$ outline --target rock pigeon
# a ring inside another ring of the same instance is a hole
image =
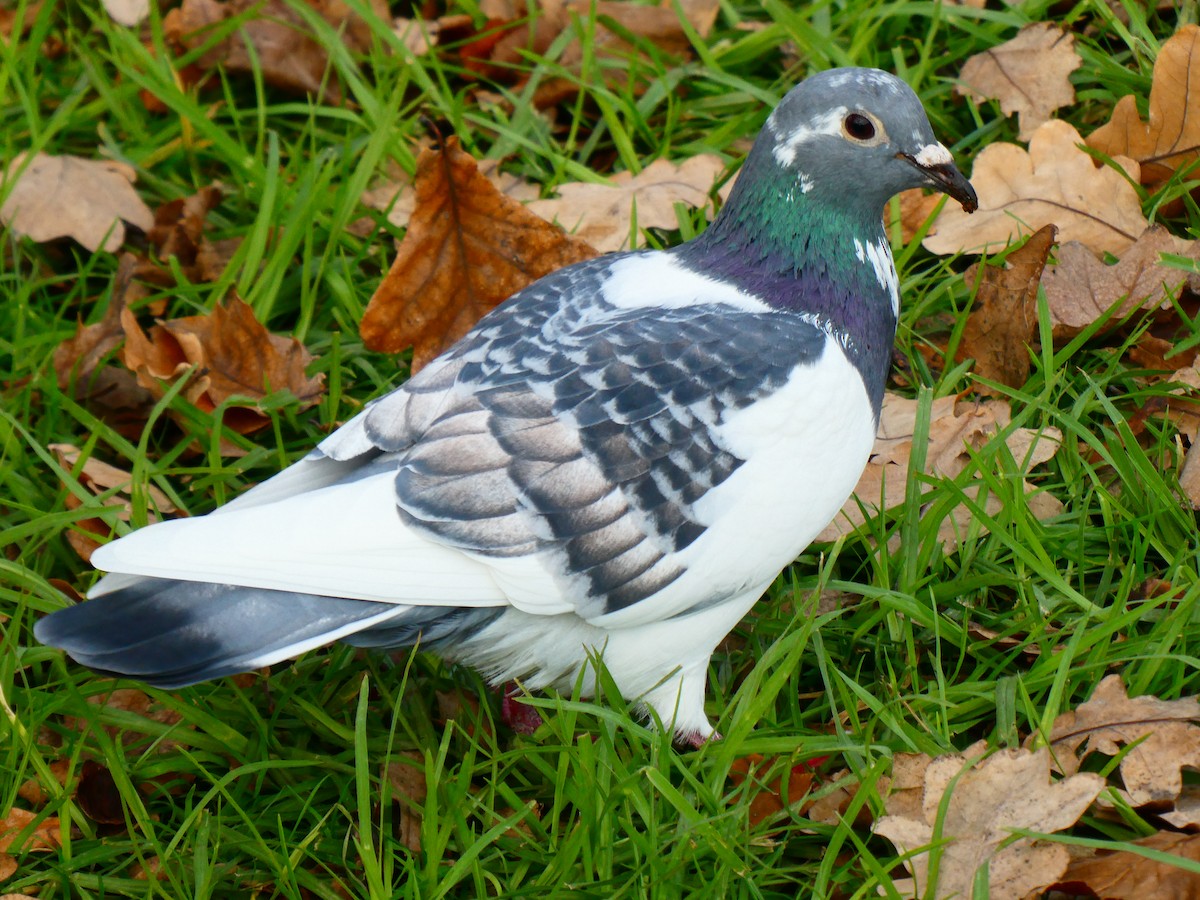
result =
[[[529,689],[595,687],[591,656],[599,653],[620,690],[685,740],[699,745],[714,731],[703,709],[708,665],[713,649],[843,505],[863,471],[876,431],[899,310],[898,278],[880,214],[889,198],[903,189],[930,186],[974,210],[977,196],[935,136],[915,92],[891,73],[847,67],[814,75],[790,91],[765,122],[725,206],[704,234],[671,250],[622,252],[566,267],[530,285],[482,319],[470,333],[396,390],[373,401],[302,460],[209,515],[152,524],[98,549],[91,562],[107,572],[83,602],[38,621],[35,635],[92,669],[171,689],[272,664],[337,640],[365,648],[420,646],[476,668],[494,683],[519,679]]]

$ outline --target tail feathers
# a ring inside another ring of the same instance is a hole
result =
[[[236,586],[146,577],[78,605],[55,612],[35,624],[35,636],[42,643],[64,649],[75,661],[104,674],[128,676],[162,688],[175,688],[268,665],[408,614],[410,606]]]
[[[418,644],[423,648],[437,649],[462,643],[477,634],[505,613],[505,607],[408,607],[403,614],[356,632],[344,638],[344,642],[356,647],[383,649],[406,647]]]

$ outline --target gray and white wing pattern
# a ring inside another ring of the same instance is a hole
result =
[[[488,317],[443,360],[370,408],[362,425],[374,446],[397,459],[396,500],[404,523],[440,542],[489,558],[548,553],[566,595],[585,619],[617,611],[657,593],[681,575],[676,555],[706,531],[693,507],[703,496],[728,478],[743,462],[721,445],[719,430],[724,415],[748,405],[780,387],[797,365],[816,363],[823,351],[826,335],[802,318],[785,312],[749,313],[722,304],[621,309],[599,300],[600,266],[574,268],[562,280],[550,277]],[[595,279],[596,304],[583,307],[560,305],[562,294],[577,293],[588,278]]]

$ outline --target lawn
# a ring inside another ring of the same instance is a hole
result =
[[[1144,107],[1159,46],[1197,14],[1194,4],[1155,12],[1136,0],[1025,3],[978,8],[915,0],[722,3],[707,37],[689,25],[678,47],[625,32],[641,52],[612,55],[587,12],[542,51],[489,62],[488,11],[473,2],[416,5],[428,15],[459,14],[432,51],[417,56],[362,2],[354,36],[295,0],[286,5],[325,51],[314,93],[282,87],[258,51],[243,51],[244,66],[210,67],[221,42],[259,14],[252,8],[185,48],[158,7],[139,27],[117,24],[97,2],[16,6],[28,29],[0,43],[0,164],[30,152],[119,161],[136,172],[136,192],[152,207],[220,186],[202,232],[232,254],[221,272],[206,278],[176,259],[140,269],[134,307],[141,323],[202,314],[236,294],[272,332],[302,342],[326,388],[314,405],[276,388],[261,401],[254,431],[235,400],[196,406],[182,380],[127,407],[105,400],[56,363],[55,349],[124,298],[121,249],[92,251],[69,239],[39,242],[6,228],[0,262],[0,827],[0,891],[46,897],[845,897],[902,896],[892,882],[907,875],[894,845],[876,833],[895,754],[1015,748],[1087,699],[1106,675],[1120,673],[1130,694],[1175,699],[1200,694],[1200,530],[1179,478],[1190,437],[1161,413],[1173,385],[1137,348],[1149,334],[1195,356],[1194,302],[1143,317],[1055,342],[1044,323],[1023,384],[997,389],[1012,403],[1012,426],[1062,433],[1060,450],[1026,476],[1002,434],[980,443],[955,478],[923,475],[914,460],[908,501],[832,542],[811,545],[719,649],[709,673],[709,713],[724,738],[696,750],[675,747],[610,690],[595,700],[537,693],[525,699],[545,720],[530,736],[501,722],[501,700],[475,673],[417,651],[386,655],[333,646],[263,672],[166,693],[96,676],[33,640],[32,624],[98,577],[80,555],[91,535],[143,525],[163,506],[202,515],[296,460],[365,402],[408,377],[410,357],[366,350],[357,327],[405,232],[361,200],[366,189],[410,175],[431,134],[456,134],[467,151],[542,190],[711,152],[735,170],[774,102],[809,73],[837,65],[880,66],[911,83],[964,172],[987,145],[1017,141],[1017,120],[954,92],[966,59],[1012,38],[1027,23],[1051,20],[1073,34],[1083,64],[1070,76],[1078,97],[1056,114],[1087,135],[1131,92]],[[933,254],[893,229],[903,300],[891,390],[918,399],[917,438],[929,433],[933,402],[976,387],[970,367],[953,360],[974,298],[962,274],[977,256]],[[1123,846],[1164,826],[1111,791],[1112,805],[1092,808],[1061,840]],[[1158,188],[1138,187],[1143,213],[1185,239],[1200,236],[1200,217],[1184,170]],[[677,227],[639,232],[639,245],[668,247],[705,227],[705,210],[679,206]],[[98,487],[82,466],[92,456],[131,473],[132,488]],[[938,527],[964,504],[972,523],[947,547]],[[1062,505],[1047,519],[1030,509],[1033,496],[1050,495]],[[123,248],[146,260],[147,237],[130,227]],[[1001,502],[983,509],[974,490],[980,484]],[[1087,767],[1116,782],[1116,760]]]

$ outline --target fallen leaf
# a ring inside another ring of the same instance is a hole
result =
[[[1114,852],[1100,851],[1093,856],[1072,860],[1056,886],[1055,890],[1104,898],[1109,900],[1193,900],[1200,895],[1200,874],[1132,851],[1120,850]],[[1160,832],[1132,842],[1136,846],[1165,853],[1195,862],[1200,862],[1200,835],[1169,832]]]
[[[1020,248],[1008,254],[1002,266],[974,266],[966,274],[966,280],[976,291],[976,306],[968,316],[955,357],[960,362],[969,358],[974,360],[973,370],[977,376],[1014,388],[1022,387],[1028,379],[1030,368],[1029,346],[1035,341],[1038,326],[1037,321],[1038,285],[1049,253],[1054,243],[1056,230],[1052,224],[1040,229]],[[978,382],[974,387],[979,393],[997,395],[1001,392]]]
[[[373,350],[394,353],[413,346],[413,370],[418,369],[464,334],[487,312],[529,283],[561,267],[597,255],[592,247],[551,225],[496,190],[479,171],[475,161],[451,137],[442,150],[423,150],[418,159],[415,210],[390,270],[372,296],[360,326],[365,346]]]
[[[935,212],[943,195],[926,191],[920,188],[902,191],[898,196],[898,214],[893,215],[891,203],[885,211],[885,216],[889,217],[887,228],[890,234],[899,220],[901,243],[908,244],[918,234]],[[926,234],[931,235],[936,234],[936,217]]]
[[[136,373],[139,383],[159,399],[165,394],[167,384],[184,377],[190,379],[182,394],[196,407],[209,413],[230,400],[238,404],[225,411],[223,422],[243,435],[265,426],[270,420],[256,405],[274,391],[286,390],[298,399],[301,409],[317,404],[323,391],[323,376],[308,377],[305,371],[314,358],[298,340],[270,333],[255,317],[250,307],[235,296],[226,306],[217,305],[210,314],[163,320],[144,333],[130,310],[122,310],[121,319],[126,341],[122,354],[125,365]]]
[[[1057,263],[1047,266],[1042,278],[1056,341],[1068,340],[1096,321],[1111,308],[1117,308],[1110,322],[1113,327],[1135,310],[1168,309],[1183,287],[1200,293],[1200,276],[1161,263],[1161,254],[1168,253],[1200,261],[1200,241],[1185,241],[1173,236],[1162,226],[1154,226],[1141,233],[1136,242],[1125,250],[1116,264],[1106,264],[1085,246],[1077,242],[1066,242],[1059,249]]]
[[[143,298],[145,291],[132,277],[139,264],[132,254],[122,254],[103,319],[90,325],[79,324],[74,335],[60,343],[53,353],[52,362],[58,386],[126,438],[137,439],[154,405],[154,396],[138,384],[134,374],[121,366],[104,364],[113,357],[125,337],[119,318],[127,303]]]
[[[23,7],[19,4],[0,8],[0,40],[6,41],[15,33],[19,36],[23,36],[32,26],[41,14],[42,0],[34,0],[34,2],[28,2]]]
[[[998,99],[1005,115],[1019,114],[1019,139],[1028,141],[1038,126],[1048,120],[1056,109],[1074,103],[1075,93],[1068,76],[1082,65],[1082,61],[1074,46],[1074,36],[1048,21],[1025,26],[1015,38],[969,58],[961,69],[957,91],[978,103],[985,99]]]
[[[437,20],[415,19],[396,16],[393,20],[393,32],[400,41],[413,56],[418,57],[428,54],[436,44],[438,35],[441,30],[441,23]]]
[[[416,192],[414,179],[408,176],[386,182],[364,191],[360,199],[362,203],[370,208],[386,212],[388,221],[398,228],[406,228],[416,207]],[[497,160],[480,160],[476,162],[479,170],[497,191],[510,198],[525,203],[539,199],[540,187],[511,173],[501,171]]]
[[[1190,784],[1185,784],[1175,801],[1172,810],[1158,813],[1158,817],[1175,828],[1193,830],[1200,826],[1200,785]]]
[[[114,778],[107,767],[93,760],[85,760],[81,767],[79,780],[76,786],[74,800],[86,815],[95,822],[109,825],[124,824],[125,820],[124,804]]]
[[[857,529],[868,517],[903,504],[907,496],[908,474],[918,402],[889,392],[884,397],[877,437],[870,459],[853,494],[836,517],[815,539],[830,542]],[[933,400],[924,473],[946,479],[956,478],[972,460],[969,450],[978,450],[1011,422],[1010,406],[1003,400],[991,400],[979,403],[961,402],[954,396]],[[1041,431],[1021,427],[1009,435],[1005,441],[1015,460],[1028,471],[1052,457],[1061,443],[1061,433],[1052,427]],[[939,525],[938,536],[949,553],[972,523],[973,515],[968,507],[960,505]],[[1062,504],[1047,493],[1034,493],[1034,487],[1024,484],[1031,512],[1042,520],[1060,513]],[[990,516],[1000,511],[1002,502],[989,493],[983,504]],[[963,492],[979,503],[979,485],[971,485]]]
[[[18,790],[18,796],[32,806],[41,806],[49,800],[49,794],[42,786],[41,775],[27,779]],[[48,770],[55,782],[61,787],[65,787],[71,765],[70,759],[59,759],[49,763]]]
[[[1050,779],[1049,754],[1044,750],[1002,750],[980,761],[959,754],[937,757],[925,769],[921,816],[886,815],[875,824],[874,831],[892,841],[902,854],[911,854],[904,862],[913,876],[911,881],[895,883],[902,894],[932,895],[942,898],[972,899],[977,870],[987,863],[990,900],[1016,900],[1058,881],[1070,861],[1065,846],[1024,837],[1012,840],[1014,828],[1054,834],[1073,825],[1105,786],[1104,778],[1090,773],[1074,775],[1053,783]],[[937,854],[936,884],[930,884],[931,844],[943,843]],[[944,817],[939,809],[947,792],[951,795],[944,804]]]
[[[428,789],[426,780],[423,755],[416,751],[401,751],[398,755],[401,761],[389,762],[386,767],[386,777],[391,788],[391,797],[400,807],[398,825],[401,843],[414,853],[421,853],[421,827],[424,807]]]
[[[578,76],[590,64],[590,77],[601,79],[611,88],[641,91],[651,70],[646,66],[630,65],[627,61],[638,56],[640,51],[626,39],[626,35],[638,38],[670,56],[685,58],[691,55],[691,44],[671,0],[665,0],[658,6],[612,0],[542,0],[536,16],[530,16],[524,2],[490,3],[484,11],[488,17],[487,30],[461,50],[466,68],[493,80],[521,83],[528,79],[529,58],[544,56],[555,46],[562,48],[554,60],[555,66]],[[542,109],[578,93],[579,78],[545,77],[534,93],[533,104]],[[716,5],[709,0],[695,0],[681,4],[685,16],[702,36],[715,23]]]
[[[164,261],[173,259],[191,282],[205,282],[214,280],[221,275],[241,240],[237,238],[215,244],[205,236],[204,227],[207,214],[217,206],[222,198],[222,190],[213,184],[189,196],[163,203],[154,213],[155,222],[146,235],[158,259]],[[172,286],[175,279],[170,272],[162,273],[166,278],[152,276],[150,263],[146,263],[138,269],[137,274],[165,287]],[[154,270],[155,275],[163,270]]]
[[[336,75],[331,73],[329,54],[321,38],[312,32],[300,14],[285,0],[185,0],[180,6],[167,12],[163,19],[163,33],[169,43],[184,50],[194,50],[210,42],[213,27],[228,19],[239,17],[242,23],[230,35],[204,51],[196,61],[199,70],[208,71],[220,66],[230,73],[251,74],[259,71],[267,83],[283,90],[320,96],[324,103],[340,105],[342,94]],[[372,37],[370,26],[342,0],[310,0],[309,5],[341,36],[344,43],[353,51],[364,52],[371,47]],[[384,0],[369,0],[369,7],[376,16],[386,20],[389,14]]]
[[[104,8],[111,18],[119,24],[129,27],[137,26],[148,17],[150,10],[150,0],[103,0]]]
[[[1200,118],[1194,114],[1200,99],[1200,27],[1189,23],[1163,44],[1154,65],[1150,95],[1148,120],[1143,122],[1139,115],[1135,96],[1127,95],[1116,104],[1109,122],[1090,134],[1087,140],[1088,145],[1111,157],[1128,156],[1142,164],[1140,178],[1144,184],[1156,184],[1166,180],[1174,171],[1200,158]]]
[[[1168,702],[1152,696],[1128,697],[1121,676],[1113,674],[1103,679],[1086,702],[1073,711],[1062,714],[1055,721],[1048,738],[1056,770],[1068,775],[1078,771],[1081,760],[1092,752],[1114,757],[1125,750],[1119,769],[1125,789],[1121,792],[1135,808],[1154,802],[1171,802],[1180,795],[1182,787],[1181,767],[1200,768],[1200,727],[1193,723],[1200,719],[1200,704],[1195,697]]]
[[[1191,444],[1179,473],[1179,482],[1180,486],[1194,510],[1200,510],[1200,448],[1200,439],[1194,433],[1191,437]]]
[[[1120,172],[1098,164],[1077,146],[1083,142],[1074,128],[1065,122],[1054,120],[1043,123],[1032,136],[1028,153],[1018,145],[1000,142],[987,145],[976,158],[971,179],[979,197],[979,211],[970,216],[956,204],[947,204],[937,219],[937,233],[925,238],[922,245],[934,254],[981,253],[999,249],[1047,224],[1057,224],[1062,241],[1079,241],[1098,252],[1122,253],[1147,227],[1137,192]],[[1139,167],[1135,161],[1119,156],[1113,160],[1136,181]]]
[[[15,848],[20,852],[49,851],[57,849],[61,844],[61,825],[58,817],[45,817],[40,820],[38,814],[13,806],[0,821],[0,854]]]
[[[612,177],[609,184],[574,182],[561,185],[557,188],[558,197],[532,201],[526,207],[543,218],[557,223],[601,252],[611,252],[629,248],[632,225],[635,219],[639,230],[652,228],[673,229],[678,228],[677,202],[697,209],[709,204],[711,190],[725,168],[725,163],[715,154],[700,154],[677,164],[660,158],[636,175],[626,171]]]
[[[136,174],[131,167],[119,162],[90,160],[72,156],[52,156],[38,152],[22,170],[27,154],[17,154],[5,170],[4,179],[16,178],[11,190],[0,209],[0,221],[36,242],[43,242],[63,237],[72,237],[89,250],[116,251],[125,239],[125,221],[147,231],[154,223],[153,214],[132,187]]]
[[[797,806],[809,792],[815,776],[811,768],[802,764],[789,767],[785,790],[783,773],[768,781],[763,779],[777,763],[777,758],[765,759],[760,753],[735,758],[730,768],[729,778],[737,788],[750,781],[751,799],[748,812],[748,822],[752,827],[774,817],[786,809]]]
[[[118,509],[117,518],[127,522],[132,514],[132,474],[89,455],[76,477],[77,483],[95,495],[108,494],[107,498],[96,506]],[[88,561],[96,548],[112,536],[111,527],[98,515],[74,521],[74,527],[66,533],[67,541],[84,561]],[[154,485],[146,485],[144,489],[150,502],[147,513],[150,521],[157,521],[163,516],[179,512],[163,492]],[[61,465],[69,471],[74,470],[78,464],[81,451],[72,444],[54,443],[48,447],[57,457]],[[69,493],[64,501],[68,510],[80,509],[85,503],[73,493]]]

